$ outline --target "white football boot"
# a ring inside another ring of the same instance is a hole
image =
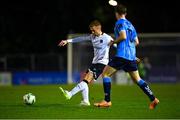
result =
[[[90,106],[90,102],[82,101],[81,101],[79,105],[82,106]]]

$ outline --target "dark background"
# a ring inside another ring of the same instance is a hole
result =
[[[104,32],[113,33],[113,28],[115,21],[114,12],[114,8],[108,4],[108,0],[51,0],[45,1],[25,0],[21,1],[17,0],[8,0],[4,1],[1,1],[0,6],[0,53],[3,54],[26,53],[65,53],[66,48],[58,48],[57,45],[60,39],[66,39],[67,33],[85,33],[89,32],[88,27],[89,22],[94,19],[99,19],[102,23]],[[127,18],[133,23],[139,33],[145,33],[180,32],[180,24],[179,3],[174,1],[159,1],[151,0],[146,1],[122,0],[117,2],[125,4],[128,8],[128,14]]]

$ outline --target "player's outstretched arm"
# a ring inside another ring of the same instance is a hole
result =
[[[63,40],[57,45],[61,47],[64,46],[69,43],[74,43],[86,41],[91,40],[91,36],[90,35],[88,36],[82,36],[71,39]]]
[[[58,46],[62,47],[66,45],[68,42],[67,40],[61,40],[63,41],[59,42]]]

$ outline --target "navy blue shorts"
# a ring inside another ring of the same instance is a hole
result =
[[[92,64],[89,69],[93,72],[93,76],[95,80],[101,75],[104,69],[104,68],[106,65],[98,63],[96,64]],[[90,71],[88,70],[87,70],[86,73]]]
[[[121,69],[125,71],[126,72],[136,71],[137,69],[137,65],[136,60],[132,61],[119,57],[115,57],[107,64],[110,66],[116,69],[117,70],[121,70]]]

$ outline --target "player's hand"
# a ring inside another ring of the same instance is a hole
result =
[[[108,45],[111,46],[114,44],[114,40],[111,40]]]
[[[136,57],[136,62],[138,65],[141,61],[142,60]]]
[[[67,40],[63,40],[57,45],[61,47],[66,45],[68,42]]]

